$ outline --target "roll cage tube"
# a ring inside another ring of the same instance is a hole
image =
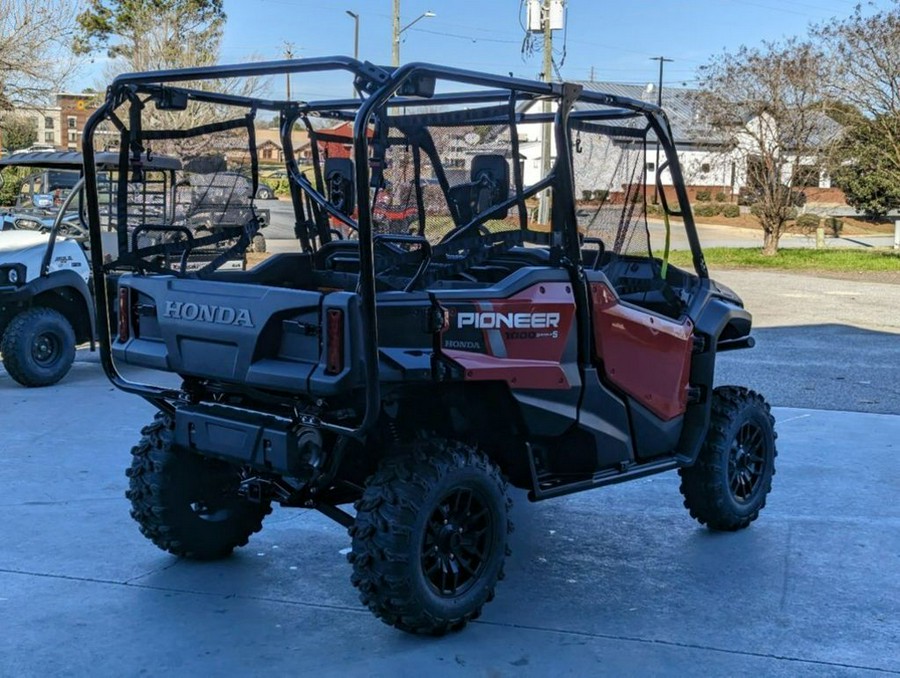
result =
[[[162,84],[201,80],[337,70],[349,71],[362,86],[375,91],[388,79],[388,72],[380,67],[351,58],[338,56],[320,58],[206,67],[119,75],[108,88],[106,101],[87,119],[82,139],[86,211],[91,244],[90,261],[95,288],[94,302],[96,315],[100,320],[97,324],[102,366],[109,380],[119,389],[143,397],[162,410],[170,412],[174,410],[172,401],[183,401],[188,397],[180,390],[162,388],[126,380],[119,373],[112,358],[109,309],[106,302],[109,295],[109,286],[106,278],[101,243],[96,157],[93,145],[95,132],[102,121],[109,119],[121,132],[122,124],[115,115],[115,109],[124,104],[139,91],[152,94],[162,92]],[[197,100],[248,107],[265,108],[282,111],[297,103],[250,99],[238,95],[216,94],[185,88],[184,91]],[[338,432],[355,435],[356,431],[328,425]]]
[[[411,63],[396,69],[386,83],[361,104],[354,121],[353,146],[358,212],[358,231],[360,254],[360,276],[358,288],[361,300],[362,335],[367,339],[364,343],[365,387],[365,413],[357,431],[361,436],[374,425],[378,418],[381,404],[379,377],[374,249],[369,188],[367,128],[374,111],[384,105],[403,83],[415,74],[428,75],[471,85],[503,87],[507,94],[511,90],[540,95],[551,95],[561,100],[564,90],[563,85],[556,83],[538,83],[522,79],[488,75],[459,69],[440,67],[424,63]],[[560,162],[559,156],[552,172],[556,172]]]
[[[679,205],[690,205],[685,185],[682,171],[672,139],[671,127],[668,118],[660,108],[648,112],[647,117],[665,153],[667,166],[672,176]],[[681,216],[691,250],[694,267],[698,276],[703,279],[708,279],[709,275],[702,250],[691,209],[681,210]],[[657,184],[660,193],[663,197],[664,209],[669,210],[661,183],[661,170],[657,175]]]
[[[67,209],[86,183],[83,175],[73,187],[60,206],[56,215],[50,231],[48,243],[42,261],[40,271],[40,276],[46,276],[49,271],[49,267],[59,228],[63,220]]]

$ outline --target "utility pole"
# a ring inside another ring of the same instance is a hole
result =
[[[551,0],[541,0],[541,24],[543,35],[543,63],[542,80],[548,83],[552,81],[552,31],[550,17],[550,6]],[[551,122],[544,122],[542,130],[542,143],[541,147],[542,167],[542,177],[546,177],[551,171],[551,142],[552,126]],[[538,219],[539,223],[546,224],[550,222],[550,204],[551,196],[550,189],[546,189],[539,195],[539,208]],[[542,103],[544,114],[551,112],[551,103],[548,99]]]
[[[662,107],[662,96],[663,78],[664,64],[668,62],[673,62],[673,59],[660,56],[658,57],[653,57],[650,59],[659,62],[659,77],[657,93],[657,106]],[[660,144],[657,136],[655,155],[654,174],[654,196],[653,203],[658,205],[659,199],[659,181],[656,180],[659,175],[660,149]]]
[[[421,14],[405,26],[401,27],[400,16],[400,0],[393,0],[393,12],[392,23],[393,27],[392,34],[392,65],[397,68],[400,63],[400,36],[407,30],[422,19],[431,18],[436,16],[435,12],[428,10]]]
[[[589,80],[590,82],[594,82],[595,77],[595,70],[594,66],[591,66],[590,71],[590,76]]]
[[[293,49],[293,44],[289,42],[285,41],[284,46],[284,55],[285,59],[289,60],[294,58]],[[286,78],[286,100],[291,101],[291,77],[289,72],[285,74]]]
[[[395,67],[399,66],[400,60],[399,54],[400,46],[400,0],[393,0],[393,11],[392,24],[393,28],[392,33],[392,65]]]

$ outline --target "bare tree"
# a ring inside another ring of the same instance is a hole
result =
[[[79,10],[79,0],[0,0],[0,109],[46,102],[52,92],[59,91],[61,85],[73,71],[76,63],[71,51],[71,42],[75,32],[75,19]]]
[[[86,9],[78,16],[79,29],[74,42],[76,53],[87,54],[105,51],[110,59],[106,75],[108,79],[125,72],[211,66],[218,62],[223,31],[226,17],[221,0],[88,0]],[[144,109],[144,125],[148,128],[186,129],[231,116],[235,113],[214,105],[191,102],[185,111],[157,111],[154,106]],[[236,133],[231,141],[225,135],[201,137],[158,145],[159,152],[174,152],[182,156],[206,153],[224,153],[239,147],[243,142]],[[186,87],[253,96],[264,88],[266,82],[256,77],[240,80],[184,82],[180,84]],[[221,148],[209,147],[216,142]]]
[[[790,40],[784,43],[765,43],[759,48],[742,47],[733,53],[724,53],[712,59],[702,70],[703,74],[697,99],[700,120],[730,151],[755,202],[754,212],[760,220],[764,233],[764,254],[774,255],[802,194],[798,189],[811,172],[818,170],[821,153],[840,128],[827,116],[821,93],[825,68],[821,53],[807,43]]]

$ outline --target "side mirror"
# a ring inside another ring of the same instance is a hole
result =
[[[160,110],[183,111],[187,109],[188,101],[188,95],[182,91],[165,88],[156,96],[155,100],[156,108]]]
[[[355,190],[354,167],[353,161],[348,158],[327,158],[324,167],[324,175],[328,198],[329,202],[339,211],[346,215],[352,215],[355,208]]]
[[[503,155],[495,154],[486,154],[473,157],[470,173],[470,179],[476,188],[474,211],[475,215],[495,205],[499,205],[509,199],[510,191],[510,175],[509,164]],[[499,214],[494,218],[505,218],[508,214],[508,210]]]
[[[419,74],[414,74],[402,83],[397,91],[397,96],[413,96],[417,97],[430,98],[434,96],[436,85],[436,80],[434,76]]]

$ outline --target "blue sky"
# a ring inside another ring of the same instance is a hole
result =
[[[649,59],[660,54],[675,60],[666,66],[665,81],[669,86],[690,85],[696,80],[696,69],[718,51],[804,33],[808,24],[850,15],[857,0],[568,0],[567,33],[557,32],[554,37],[558,62],[565,44],[567,54],[560,71],[566,80],[588,79],[593,66],[595,79],[644,84],[657,79],[657,63]],[[344,13],[348,9],[361,14],[360,57],[377,63],[390,64],[390,24],[392,0],[224,0],[228,19],[221,55],[222,63],[240,62],[254,55],[266,59],[281,58],[285,40],[293,44],[296,57],[353,54],[353,20]],[[403,25],[430,9],[437,16],[422,20],[403,34],[400,62],[423,61],[536,78],[542,65],[540,52],[523,59],[519,0],[400,0]],[[330,96],[347,92],[349,84],[318,81],[308,83],[294,82],[295,96],[323,95]],[[284,95],[284,83],[278,78],[270,83],[273,95]],[[86,70],[83,85],[93,84],[97,77]],[[878,0],[875,6],[888,6],[889,0]]]

